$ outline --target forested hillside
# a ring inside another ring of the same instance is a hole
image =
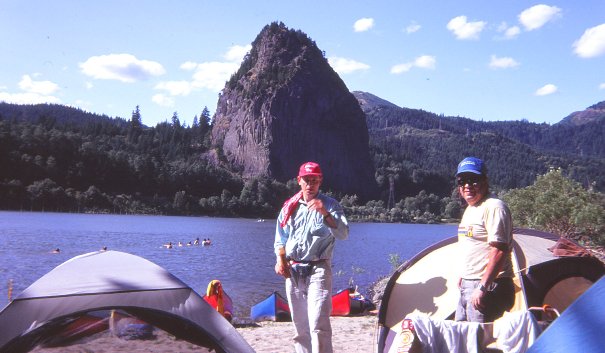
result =
[[[218,156],[209,150],[211,123],[209,111],[205,108],[189,127],[181,123],[176,112],[170,121],[150,128],[141,124],[141,112],[136,107],[129,120],[91,114],[73,108],[56,105],[19,106],[1,103],[0,112],[0,209],[81,212],[148,213],[163,214],[241,216],[273,218],[284,199],[298,188],[292,180],[285,184],[264,178],[246,180],[222,167]],[[454,169],[463,155],[476,155],[485,159],[490,170],[490,182],[496,191],[528,186],[552,167],[560,167],[563,173],[582,184],[600,191],[604,190],[605,166],[598,142],[603,140],[603,120],[579,125],[569,124],[546,125],[523,122],[483,123],[460,117],[446,117],[419,110],[403,109],[375,97],[361,105],[367,115],[371,151],[381,192],[366,205],[359,205],[357,197],[334,194],[343,204],[353,219],[370,220],[432,222],[444,218],[456,217],[460,206],[452,195]],[[579,141],[572,150],[570,141]],[[390,178],[394,187],[390,194]],[[594,145],[590,156],[587,152]]]
[[[15,106],[2,104],[0,108],[0,176],[0,209],[14,209],[89,212],[195,214],[203,213],[212,214],[214,208],[204,201],[207,197],[210,203],[223,196],[223,202],[231,201],[231,193],[239,196],[244,184],[239,177],[205,162],[200,156],[206,151],[206,141],[210,130],[208,109],[204,109],[191,127],[183,126],[175,113],[170,123],[166,122],[150,128],[142,125],[140,111],[136,108],[130,121],[97,116],[68,107],[53,105]],[[262,214],[277,207],[263,201],[257,212]],[[241,204],[256,204],[256,200],[243,199]],[[241,210],[233,210],[234,213],[247,214]],[[250,182],[249,188],[259,184]],[[255,190],[250,197],[257,197]]]
[[[495,190],[506,190],[528,186],[533,183],[538,175],[544,174],[551,168],[562,168],[568,176],[584,185],[593,187],[601,191],[605,190],[605,148],[601,142],[605,133],[605,118],[579,125],[569,124],[537,124],[524,121],[494,122],[482,122],[460,117],[449,117],[420,110],[401,108],[368,93],[354,92],[366,114],[370,138],[370,143],[383,193],[390,189],[386,185],[390,177],[394,179],[395,199],[418,194],[419,190],[429,190],[441,196],[449,195],[453,187],[453,174],[459,160],[470,154],[484,159],[489,169],[490,183]]]

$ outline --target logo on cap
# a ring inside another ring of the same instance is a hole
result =
[[[299,170],[299,176],[314,175],[322,175],[322,172],[320,168],[319,164],[318,164],[314,162],[307,162],[302,165],[301,166]]]

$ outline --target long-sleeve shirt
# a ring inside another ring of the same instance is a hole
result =
[[[349,228],[347,220],[344,214],[342,206],[334,199],[320,193],[315,197],[322,201],[326,210],[330,213],[336,222],[337,228],[331,228],[325,223],[322,214],[316,211],[309,210],[304,199],[300,200],[297,210],[290,218],[285,226],[281,228],[280,224],[285,216],[285,212],[282,208],[277,220],[274,245],[276,256],[281,247],[285,248],[286,257],[295,261],[307,261],[330,260],[332,256],[335,240],[348,238]]]

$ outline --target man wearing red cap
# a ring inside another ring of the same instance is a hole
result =
[[[335,240],[348,238],[349,228],[342,207],[336,200],[319,192],[323,177],[320,167],[316,162],[307,162],[300,166],[297,181],[302,190],[285,202],[277,220],[274,247],[277,258],[274,272],[286,278],[286,292],[295,329],[294,344],[296,353],[332,353],[330,314],[332,307],[331,299],[332,293],[332,276],[331,261]]]

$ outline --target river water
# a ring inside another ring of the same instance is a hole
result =
[[[126,252],[143,257],[165,268],[200,294],[204,293],[209,282],[219,278],[225,290],[233,299],[235,316],[248,318],[250,307],[274,291],[284,294],[284,280],[273,271],[275,260],[272,247],[276,220],[261,221],[257,219],[189,217],[14,212],[0,212],[0,308],[8,304],[8,288],[11,281],[13,298],[29,285],[61,263],[75,256],[104,248]],[[375,223],[351,223],[349,240],[337,241],[333,258],[334,291],[345,288],[351,283],[358,286],[360,292],[365,295],[369,287],[377,278],[390,274],[394,269],[390,260],[394,254],[402,261],[411,257],[431,244],[455,234],[457,226],[451,225],[385,224]],[[186,246],[197,239],[212,239],[212,246]],[[161,245],[171,241],[176,246],[168,250]],[[51,253],[56,248],[60,249],[60,253]]]

